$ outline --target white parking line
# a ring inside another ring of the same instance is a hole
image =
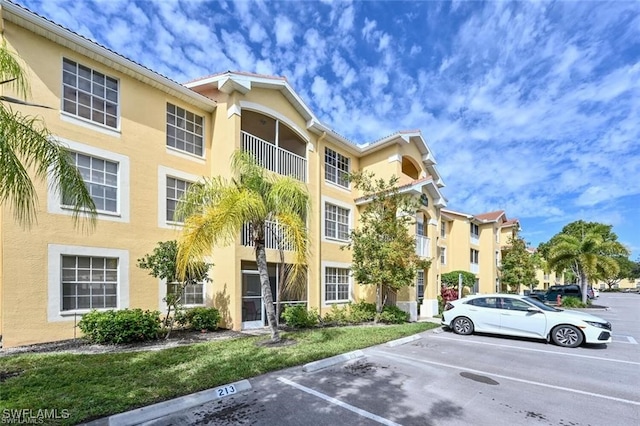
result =
[[[638,343],[632,336],[618,335],[614,335],[612,336],[615,340],[617,338],[622,339],[626,339],[626,341],[616,341],[616,343],[635,344],[637,345]]]
[[[550,354],[590,359],[613,362],[636,365],[640,365],[640,362],[636,362],[624,360],[620,360],[586,355],[552,351],[537,349],[506,345],[485,342],[473,341],[465,339],[460,339],[435,335],[428,337],[431,338],[449,340],[477,345],[483,345],[501,347],[520,350],[534,352],[546,353]]]
[[[376,415],[343,402],[339,400],[316,391],[294,382],[285,378],[279,377],[278,380],[284,383],[329,402],[344,408],[362,416],[388,426],[401,426],[401,425],[392,421]]]
[[[471,372],[478,374],[505,379],[513,381],[542,387],[585,395],[603,399],[609,400],[640,406],[640,401],[629,400],[591,392],[583,391],[575,389],[538,382],[497,374],[490,372],[472,369],[465,366],[460,366],[431,361],[427,361],[422,358],[413,357],[402,355],[396,353],[392,354],[373,349],[367,352],[386,358],[393,359],[402,358],[415,363],[421,363],[435,365],[443,367]]]

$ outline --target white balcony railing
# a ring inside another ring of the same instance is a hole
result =
[[[430,238],[426,237],[427,236],[415,235],[416,243],[416,254],[421,257],[426,258],[430,257]]]
[[[278,250],[281,249],[287,251],[293,251],[293,245],[290,240],[285,238],[287,232],[284,227],[273,221],[267,221],[265,225],[265,247],[268,249],[274,249]],[[254,246],[254,241],[251,230],[251,227],[245,223],[242,228],[241,243],[244,246]]]
[[[479,272],[479,264],[475,263],[470,263],[470,271],[471,273],[478,274]]]
[[[307,168],[307,160],[303,157],[281,148],[246,132],[242,131],[242,149],[247,152],[251,153],[259,165],[266,169],[285,176],[290,176],[303,182],[306,182]]]
[[[472,234],[470,238],[470,243],[473,245],[478,245],[480,244],[479,240],[479,236]]]

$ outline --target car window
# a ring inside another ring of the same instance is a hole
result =
[[[530,297],[524,297],[523,300],[524,300],[538,308],[544,311],[548,311],[555,312],[561,311],[561,310],[545,304],[541,302],[540,301]]]
[[[468,301],[467,304],[468,304],[479,307],[492,308],[496,308],[497,302],[497,298],[493,297],[483,297],[481,298],[476,298]]]
[[[515,299],[511,299],[511,309],[519,311],[527,311],[531,306],[528,304],[520,300]]]

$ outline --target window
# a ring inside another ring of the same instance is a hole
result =
[[[471,236],[477,238],[479,237],[479,226],[476,224],[472,223],[471,222],[470,227]]]
[[[69,155],[79,171],[85,182],[98,211],[118,213],[118,163],[80,153],[72,152]],[[63,194],[62,204],[68,206],[73,204],[69,198]]]
[[[423,298],[424,296],[424,271],[420,270],[418,271],[417,272],[416,280],[417,296],[419,298]]]
[[[85,309],[117,308],[118,268],[118,259],[105,257],[73,256],[62,256],[62,311]]]
[[[350,171],[350,159],[328,148],[325,148],[325,179],[338,185],[347,188],[349,187],[348,175]]]
[[[84,66],[65,58],[63,62],[63,111],[94,122],[113,128],[118,128],[118,106],[119,84],[118,80]]]
[[[330,302],[345,302],[349,300],[349,269],[332,267],[325,267],[325,301]]]
[[[421,236],[426,236],[426,232],[424,224],[425,223],[421,221],[417,221],[416,224],[416,235]]]
[[[185,286],[183,291],[182,298],[180,302],[181,305],[200,305],[204,304],[204,298],[203,296],[204,286],[201,282],[196,284],[189,284]],[[177,283],[170,283],[167,287],[167,294],[175,294],[179,291],[180,285]]]
[[[345,241],[349,239],[349,216],[350,212],[349,210],[329,203],[325,203],[325,237]]]
[[[191,183],[183,180],[167,176],[166,179],[166,220],[169,222],[182,222],[175,219],[175,212],[179,201],[189,188]]]
[[[479,262],[479,251],[474,249],[471,249],[470,252],[470,262],[473,264],[478,264]]]
[[[467,302],[467,304],[479,307],[491,308],[495,308],[499,305],[498,304],[497,298],[493,297],[489,297],[485,298],[478,298],[472,299]]]
[[[440,250],[440,261],[442,265],[446,265],[446,249],[445,247],[441,247]]]
[[[441,225],[440,234],[441,238],[446,238],[446,222],[442,221],[441,220]]]
[[[204,118],[184,109],[167,103],[167,126],[166,131],[167,135],[167,146],[199,156],[203,156],[203,150],[204,146],[203,139],[203,126]]]

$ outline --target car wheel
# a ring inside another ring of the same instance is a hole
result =
[[[561,325],[554,328],[551,336],[554,343],[560,346],[566,347],[573,348],[577,347],[581,345],[583,341],[583,336],[580,330],[574,326],[568,325]]]
[[[465,317],[457,317],[452,323],[452,327],[453,331],[457,334],[465,335],[469,335],[473,333],[474,329],[474,324],[469,318]]]

